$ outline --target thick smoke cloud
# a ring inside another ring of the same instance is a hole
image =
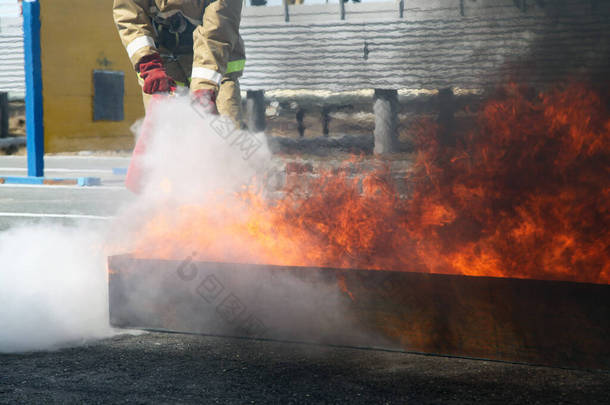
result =
[[[27,351],[81,343],[85,341],[110,336],[112,331],[108,324],[107,286],[105,273],[104,232],[98,225],[82,224],[76,227],[46,225],[24,225],[0,233],[0,352]]]
[[[189,97],[175,97],[160,103],[155,110],[151,140],[145,160],[147,182],[143,193],[120,209],[117,217],[102,225],[90,222],[69,226],[48,224],[42,225],[23,225],[0,233],[0,352],[19,352],[55,348],[109,336],[114,332],[108,322],[108,294],[106,260],[108,255],[129,252],[137,238],[139,226],[160,210],[169,210],[183,204],[200,202],[217,189],[227,193],[238,190],[269,162],[271,156],[261,133],[255,139],[253,134],[237,130],[230,122],[220,118],[201,114],[191,105]]]

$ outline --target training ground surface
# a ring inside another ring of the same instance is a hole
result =
[[[485,361],[357,349],[190,335],[150,333],[136,336],[125,335],[51,352],[0,355],[0,403],[338,403],[444,404],[494,403],[498,404],[557,403],[610,404],[610,373],[567,370]],[[122,176],[112,174],[112,168],[127,167],[128,158],[55,157],[46,159],[47,175],[54,177],[102,176],[104,186],[87,188],[66,186],[20,186],[0,185],[0,231],[22,223],[45,222],[70,224],[82,221],[103,221],[114,214],[121,203],[130,199],[130,195],[122,186]],[[25,159],[21,157],[0,157],[0,176],[24,175]]]
[[[0,184],[0,231],[18,224],[39,222],[48,223],[71,223],[84,220],[101,220],[116,213],[121,203],[131,198],[131,194],[123,187],[124,175],[113,175],[114,168],[126,168],[129,162],[129,158],[111,157],[75,156],[45,157],[45,177],[53,178],[98,177],[102,179],[102,186],[96,187],[61,186],[39,185],[18,185]],[[0,176],[26,176],[26,158],[21,156],[0,156]]]
[[[367,350],[190,335],[151,333],[137,336],[125,335],[78,347],[56,351],[15,355],[0,355],[0,403],[262,403],[305,403],[420,404],[491,403],[502,404],[559,403],[610,404],[610,374],[547,368],[492,362]]]

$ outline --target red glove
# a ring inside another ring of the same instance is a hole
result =
[[[176,86],[174,80],[168,76],[163,66],[163,63],[159,54],[155,53],[155,54],[144,56],[138,64],[138,68],[140,75],[144,82],[143,87],[143,91],[148,94],[153,94],[159,92],[171,92]]]
[[[216,93],[214,90],[206,89],[199,89],[201,90],[196,90],[191,93],[192,100],[198,104],[198,108],[205,113],[218,115],[218,112],[216,104]]]

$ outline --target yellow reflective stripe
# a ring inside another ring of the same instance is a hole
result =
[[[226,74],[230,73],[244,70],[246,61],[245,59],[240,59],[242,60],[236,60],[228,62],[226,72]]]

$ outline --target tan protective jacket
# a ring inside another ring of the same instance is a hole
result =
[[[225,74],[242,70],[245,63],[245,54],[242,40],[239,34],[239,27],[241,18],[242,0],[114,0],[113,15],[122,41],[135,68],[142,57],[158,52],[156,45],[157,35],[151,19],[156,18],[168,18],[179,12],[191,23],[196,26],[193,35],[193,66],[191,78],[191,89],[195,90],[203,88],[217,87]]]

